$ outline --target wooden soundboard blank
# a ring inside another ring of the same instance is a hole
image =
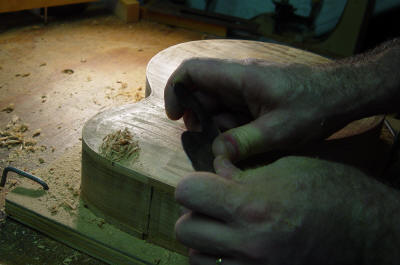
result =
[[[146,259],[145,252],[160,253],[160,246],[178,253],[169,252],[172,258],[171,265],[187,264],[187,258],[178,254],[187,254],[187,250],[175,240],[174,226],[181,209],[174,199],[174,190],[181,178],[193,170],[181,146],[180,135],[185,129],[182,122],[169,120],[164,113],[163,91],[168,78],[183,60],[193,57],[206,57],[240,59],[249,58],[261,58],[272,62],[299,63],[313,65],[330,62],[319,55],[280,45],[240,40],[206,40],[179,44],[162,51],[152,58],[148,65],[146,75],[147,81],[146,94],[147,98],[138,103],[112,108],[97,114],[86,123],[83,129],[82,144],[82,173],[79,211],[89,214],[93,213],[97,216],[105,219],[113,233],[106,233],[80,216],[68,216],[52,215],[46,207],[32,197],[41,196],[36,186],[20,187],[8,194],[6,200],[6,211],[14,218],[56,239],[112,264],[158,264],[153,260]],[[98,151],[104,137],[108,134],[127,127],[139,142],[140,150],[137,160],[118,163],[104,158]],[[329,145],[335,145],[339,156],[348,154],[352,155],[352,142],[365,141],[365,137],[376,129],[383,118],[372,117],[349,125],[331,138]],[[323,148],[317,152],[328,152],[332,149]]]
[[[164,112],[163,91],[166,83],[171,74],[183,60],[193,57],[205,57],[239,59],[250,58],[258,58],[273,62],[290,63],[297,63],[315,65],[329,62],[329,60],[318,55],[285,46],[251,41],[231,40],[205,40],[185,43],[174,46],[160,52],[149,62],[146,74],[147,80],[146,99],[138,103],[111,109],[98,114],[86,123],[83,132],[82,194],[85,201],[103,217],[125,231],[172,250],[185,254],[187,250],[175,240],[174,231],[174,225],[179,215],[179,207],[174,200],[174,189],[181,178],[193,170],[181,146],[180,135],[185,130],[182,122],[169,121]],[[139,142],[140,152],[137,160],[120,163],[110,161],[101,156],[98,151],[103,139],[106,135],[124,128],[128,128]],[[380,116],[357,121],[330,138],[330,142],[337,140],[364,133],[376,127],[381,120]]]

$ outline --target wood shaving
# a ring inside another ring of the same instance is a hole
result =
[[[139,152],[140,148],[139,149],[138,141],[133,139],[133,136],[126,127],[124,130],[119,130],[113,133],[106,135],[103,139],[103,141],[99,149],[100,153],[108,159],[112,160],[117,162],[125,160],[125,161],[129,159],[132,160],[138,157]]]
[[[0,130],[0,147],[3,148],[13,149],[17,152],[13,155],[19,156],[21,151],[26,151],[26,153],[34,153],[37,149],[36,145],[37,141],[31,138],[26,138],[25,133],[29,131],[29,125],[21,122],[20,118],[17,116],[13,116],[3,130]],[[9,157],[9,161],[14,160],[14,157]]]

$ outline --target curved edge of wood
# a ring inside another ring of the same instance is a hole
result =
[[[114,225],[123,231],[142,239],[148,231],[147,217],[148,219],[151,196],[151,188],[146,183],[146,178],[139,176],[140,181],[132,177],[132,173],[119,165],[111,162],[104,158],[96,154],[83,141],[82,146],[82,158],[81,197],[83,200],[96,215],[104,219],[108,222]]]

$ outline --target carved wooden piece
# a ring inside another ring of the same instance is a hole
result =
[[[164,87],[169,77],[182,61],[188,58],[196,57],[228,58],[233,59],[258,58],[273,62],[290,63],[298,63],[312,65],[327,63],[329,60],[315,54],[280,45],[249,41],[233,40],[206,40],[185,43],[174,46],[160,52],[149,62],[146,73],[147,83],[146,92],[147,98],[138,103],[107,110],[98,114],[88,121],[83,130],[82,196],[92,209],[108,221],[129,233],[181,253],[187,252],[174,238],[174,224],[179,215],[179,206],[175,203],[173,195],[176,186],[180,179],[192,170],[190,163],[183,151],[180,141],[180,136],[184,128],[182,122],[169,121],[164,113],[163,93]],[[137,160],[119,163],[110,161],[102,157],[98,151],[104,137],[108,134],[126,127],[131,131],[139,142],[140,152]],[[335,140],[340,144],[335,147],[336,157],[340,157],[341,146],[345,146],[348,154],[351,142],[345,140],[355,136],[373,131],[381,121],[382,117],[373,117],[351,124],[331,137],[328,146],[335,145]],[[317,148],[318,152],[330,153],[323,148]]]

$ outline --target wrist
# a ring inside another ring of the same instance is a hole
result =
[[[362,66],[338,65],[321,68],[315,72],[315,82],[320,82],[322,99],[320,105],[326,115],[325,119],[331,123],[338,123],[342,126],[354,120],[360,119],[375,114],[377,114],[373,107],[376,103],[377,98],[376,88],[381,86],[382,82],[380,78],[368,73],[367,68]]]

